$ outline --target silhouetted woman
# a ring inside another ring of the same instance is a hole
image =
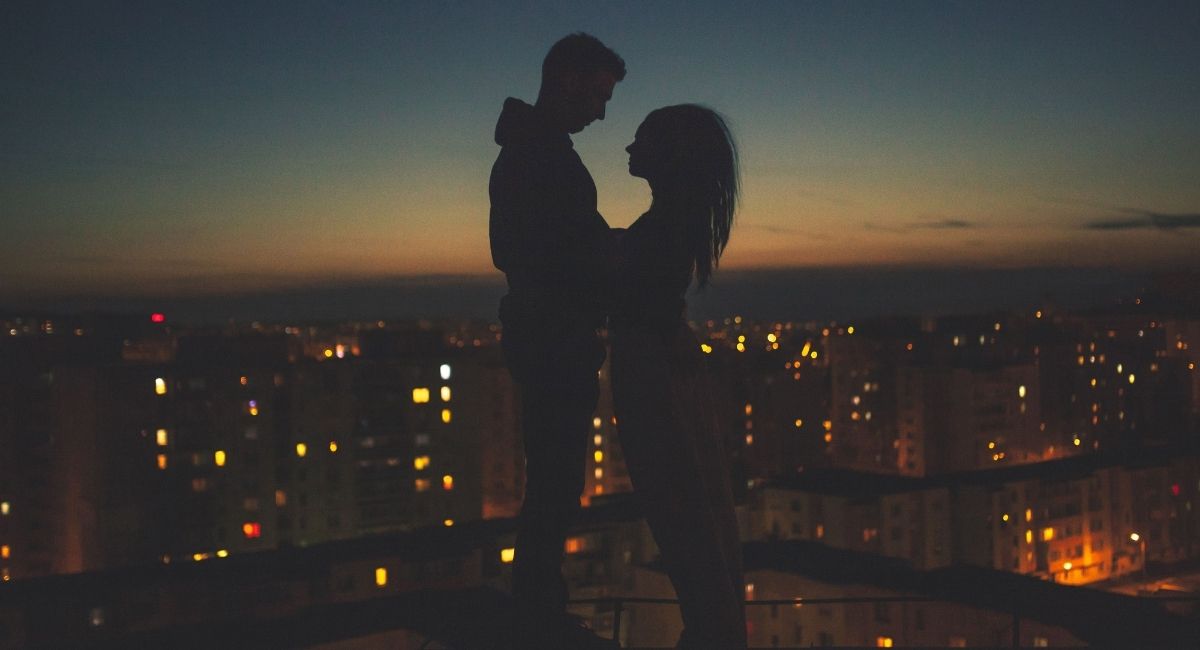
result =
[[[686,322],[684,295],[694,276],[700,288],[706,285],[728,241],[738,194],[738,170],[735,144],[722,118],[712,110],[694,105],[677,105],[653,111],[638,128],[634,142],[628,146],[630,174],[648,180],[653,196],[651,208],[621,235],[614,307],[610,323],[614,402],[625,459],[635,489],[678,596],[684,625],[679,648],[745,648],[746,640],[741,555],[728,468],[711,388],[698,342]]]

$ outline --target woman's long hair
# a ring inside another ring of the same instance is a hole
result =
[[[694,269],[698,286],[702,288],[706,286],[728,242],[739,195],[739,167],[736,145],[725,120],[711,109],[693,103],[666,107],[653,111],[646,119],[645,124],[651,127],[654,139],[662,148],[666,158],[659,185],[655,190],[653,209],[666,213],[680,228],[694,262]]]

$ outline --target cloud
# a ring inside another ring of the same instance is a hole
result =
[[[1092,220],[1084,224],[1083,228],[1090,230],[1110,231],[1143,230],[1177,231],[1185,229],[1200,228],[1200,214],[1166,214],[1137,210],[1125,210],[1135,215],[1128,217]]]
[[[749,229],[774,234],[803,235],[811,239],[817,239],[824,240],[831,239],[829,235],[821,233],[815,233],[799,228],[786,227],[752,223],[741,223],[734,228],[743,229]]]
[[[885,232],[896,234],[904,234],[920,230],[962,230],[976,228],[978,224],[960,219],[941,219],[943,220],[912,222],[895,226],[885,226],[869,222],[863,223],[866,230]]]

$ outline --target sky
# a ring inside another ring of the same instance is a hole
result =
[[[643,117],[655,107],[684,102],[704,103],[727,115],[740,148],[744,199],[722,268],[743,271],[786,268],[1116,268],[1138,270],[1197,266],[1200,225],[1200,3],[862,2],[279,2],[18,2],[0,12],[0,295],[190,295],[417,276],[495,276],[487,248],[487,177],[498,150],[491,136],[505,97],[535,100],[544,53],[559,36],[582,30],[597,36],[626,59],[628,76],[615,90],[605,118],[573,138],[597,183],[600,210],[612,226],[627,226],[648,207],[645,182],[627,175],[625,148]]]

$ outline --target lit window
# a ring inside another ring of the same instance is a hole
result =
[[[573,554],[584,550],[585,546],[584,538],[580,537],[571,537],[566,540],[564,546],[564,551],[568,554]]]
[[[855,327],[850,325],[847,329],[847,333],[851,335],[855,334]]]
[[[1027,391],[1025,386],[1021,384],[1018,388],[1018,396],[1021,398],[1025,398],[1026,396]]]
[[[594,487],[594,494],[598,495],[602,495],[604,492],[604,486],[601,484],[596,484]]]
[[[161,470],[165,470],[167,468],[168,462],[167,456],[164,454],[158,454],[156,458],[157,467]]]
[[[245,522],[242,529],[244,536],[248,539],[261,538],[261,524],[257,522]]]
[[[604,455],[602,450],[596,450],[593,455],[594,457],[594,461],[597,463],[603,462]]]
[[[419,470],[424,470],[429,466],[430,462],[430,457],[426,455],[414,457],[413,463],[414,469]]]
[[[745,599],[749,601],[754,600],[755,596],[755,587],[754,583],[747,582],[744,587]]]
[[[515,548],[510,547],[508,548],[504,548],[500,550],[500,559],[502,563],[512,563],[514,559],[515,555]]]
[[[1044,541],[1050,541],[1054,539],[1054,530],[1051,526],[1043,529],[1042,533],[1042,537]]]
[[[448,491],[452,490],[454,486],[454,479],[452,475],[447,474],[442,477],[442,482],[443,490]]]
[[[830,443],[832,441],[833,437],[832,432],[828,432],[824,434],[824,440],[826,443]]]
[[[753,409],[752,404],[748,403],[747,403],[744,408],[744,412],[746,416],[752,415],[753,411]]]
[[[701,351],[705,354],[710,354],[713,350],[712,346],[705,344],[701,344],[700,347]]]
[[[424,492],[429,490],[431,485],[429,479],[419,478],[414,480],[414,487],[415,491],[420,492]]]
[[[883,648],[890,648],[894,645],[892,637],[884,636],[878,636],[876,640],[876,647]]]
[[[604,474],[603,468],[598,467],[594,469],[594,479],[602,479]]]
[[[796,419],[794,422],[794,426],[797,428],[801,428],[803,425],[803,420],[801,419]]]
[[[824,537],[825,532],[823,524],[816,524],[815,534],[816,538],[820,539]]]
[[[9,545],[2,545],[0,548],[0,558],[7,559],[11,558],[11,549]]]
[[[339,359],[343,359],[345,356],[346,347],[342,344],[337,344],[335,347],[335,356]]]
[[[418,404],[427,403],[430,401],[430,392],[428,388],[422,387],[412,389],[412,398],[413,402]]]
[[[449,380],[451,377],[451,369],[450,365],[446,364],[442,364],[439,369],[441,379],[445,380]]]
[[[159,446],[168,446],[168,431],[162,428],[158,428],[156,432],[156,444]]]
[[[222,450],[218,450],[214,452],[214,464],[219,467],[223,467],[226,463],[226,452]]]
[[[443,525],[446,527],[452,527],[455,522],[452,518],[448,518],[443,520]]]
[[[336,441],[330,441],[328,447],[330,453],[337,453],[339,447]]]
[[[452,421],[452,413],[450,409],[442,409],[441,414],[441,418],[442,422],[447,424]]]
[[[388,578],[388,573],[386,567],[377,567],[374,572],[376,587],[382,587],[386,586]]]
[[[593,417],[593,429],[600,429],[602,425],[602,420],[599,416]]]
[[[287,501],[287,496],[285,491],[281,489],[277,489],[275,492],[275,502],[276,506],[281,507],[286,505]]]
[[[1025,537],[1027,544],[1032,544],[1033,542],[1033,531],[1030,529],[1025,532]]]
[[[767,341],[770,343],[775,343],[777,340],[777,336],[773,333],[769,333],[767,336]]]
[[[1031,509],[1026,509],[1025,514],[1025,521],[1029,522],[1032,518],[1032,514],[1033,514]]]
[[[451,390],[449,386],[442,386],[440,390],[440,397],[443,402],[449,402],[451,399]]]
[[[334,355],[334,351],[331,349],[326,349],[325,348],[324,353],[325,358],[332,358]]]
[[[249,385],[248,384],[248,377],[246,376],[240,376],[239,381],[239,383],[243,386]]]
[[[1008,522],[1010,519],[1010,515],[1006,513],[1004,514],[1003,514],[1001,518],[1003,522]]]
[[[603,436],[599,434],[595,434],[593,437],[593,442],[595,446],[601,446],[603,442]]]
[[[744,343],[738,343],[736,344],[736,348],[738,352],[744,352],[746,348],[745,347]]]
[[[307,445],[304,443],[297,443],[295,447],[296,455],[299,457],[305,457],[307,453]]]
[[[1128,380],[1129,384],[1134,384],[1136,379],[1135,375],[1131,373],[1130,375],[1129,373]]]
[[[155,378],[155,393],[158,395],[165,395],[167,392],[167,386],[166,381],[162,378]]]
[[[11,511],[11,505],[9,501],[0,502],[0,516],[8,516]]]

